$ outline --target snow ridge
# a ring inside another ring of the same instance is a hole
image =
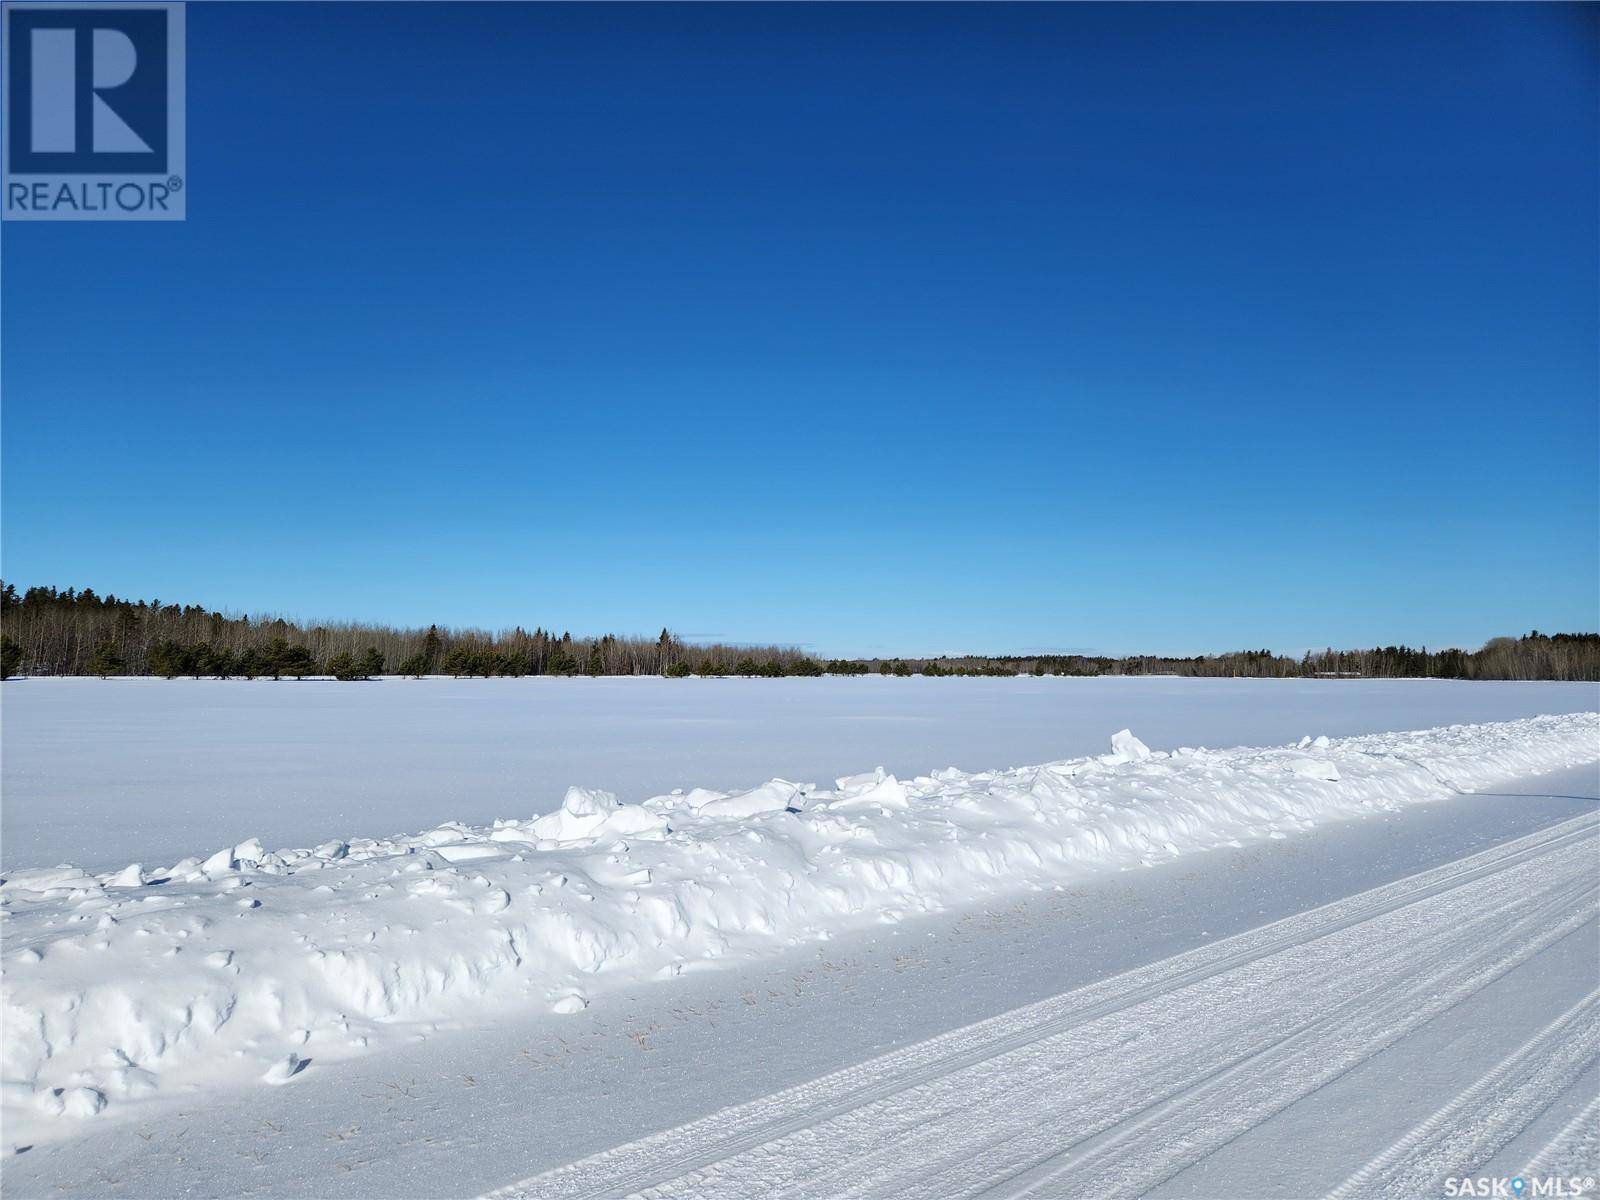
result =
[[[1050,887],[1095,870],[1139,868],[1174,856],[1260,838],[1600,759],[1600,713],[1334,739],[1308,737],[1292,748],[1152,751],[1125,729],[1112,738],[1112,754],[1000,771],[943,770],[905,782],[880,770],[839,780],[829,789],[777,779],[734,795],[695,788],[625,805],[608,793],[573,787],[556,813],[475,828],[453,822],[419,834],[269,852],[255,839],[152,871],[139,864],[96,876],[69,866],[11,872],[0,884],[5,940],[0,1091],[10,1144],[67,1132],[76,1121],[176,1087],[247,1083],[290,1084],[309,1068],[419,1033],[478,1004],[535,1005],[554,1013],[580,1012],[604,981],[667,977],[723,959],[755,956],[874,921],[889,922],[1022,889]]]

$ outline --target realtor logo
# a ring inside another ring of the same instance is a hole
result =
[[[183,3],[75,4],[9,3],[4,6],[4,218],[16,220],[180,220],[185,218],[185,152],[184,7]]]

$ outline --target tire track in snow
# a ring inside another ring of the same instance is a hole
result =
[[[933,1126],[805,1183],[825,1194],[878,1196],[900,1194],[871,1172],[881,1159],[919,1155],[943,1192],[1017,1196],[1070,1184],[1093,1194],[1141,1194],[1245,1133],[1270,1116],[1337,1078],[1568,933],[1576,922],[1550,922],[1593,888],[1585,882],[1529,909],[1515,902],[1490,907],[1483,918],[1457,928],[1461,916],[1442,903],[1433,906],[1434,926],[1425,931],[1429,969],[1419,969],[1417,941],[1401,939],[1393,929],[1343,932],[1321,952],[1321,970],[1298,952],[1281,955],[1292,970],[1275,981],[1249,977],[1229,995],[1182,995],[1180,1026],[1206,1027],[1210,1034],[1198,1051],[1150,1036],[1146,1059],[1178,1059],[1166,1073],[1180,1075],[1175,1086],[1151,1088],[1125,1052],[1127,1032],[1106,1031],[1098,1051],[1082,1057],[1091,1074],[1098,1066],[1105,1094],[1088,1101],[1062,1096],[1058,1085],[1037,1092],[1016,1088],[1017,1068],[1004,1060],[990,1064],[999,1096],[989,1097],[984,1130],[952,1147],[949,1131]],[[1261,1006],[1295,1013],[1296,1025],[1229,1028],[1230,1008]],[[1072,1128],[1075,1141],[1057,1150],[1041,1149],[1042,1130]],[[1527,911],[1486,941],[1486,929],[1514,909]],[[1470,970],[1468,981],[1438,991],[1445,973],[1457,977]],[[861,1178],[830,1187],[826,1181],[853,1168]],[[1361,942],[1376,940],[1379,952],[1360,963]],[[1143,1025],[1152,1006],[1143,1005],[1128,1014]],[[1396,988],[1409,970],[1417,983]]]
[[[1453,955],[1440,956],[1414,986],[1394,990],[1379,1008],[1370,1010],[1356,998],[1332,1019],[1318,1020],[1261,1052],[1249,1054],[1217,1076],[1159,1106],[1153,1115],[1111,1139],[1098,1139],[1089,1152],[1058,1154],[1022,1177],[1023,1184],[992,1192],[1004,1196],[1030,1195],[1063,1184],[1069,1175],[1074,1187],[1085,1182],[1096,1194],[1135,1195],[1146,1193],[1253,1130],[1256,1126],[1348,1074],[1390,1046],[1589,922],[1581,914],[1541,933],[1537,927],[1575,902],[1589,904],[1597,890],[1591,888],[1578,895],[1569,892],[1517,927],[1518,938],[1499,941],[1469,964],[1475,974],[1463,985],[1435,993],[1445,978],[1467,966]]]
[[[946,1109],[932,1114],[924,1102],[894,1116],[893,1104],[870,1115],[887,1123],[869,1132],[894,1143],[880,1163],[870,1136],[849,1151],[822,1150],[830,1163],[848,1159],[827,1177],[856,1175],[836,1190],[891,1191],[893,1171],[906,1157],[904,1121],[913,1129],[938,1119],[964,1127],[953,1143],[947,1127],[920,1138],[956,1152],[968,1175],[1001,1167],[992,1157],[1015,1158],[1019,1139],[1030,1159],[1059,1163],[1063,1152],[1041,1144],[1041,1131],[1025,1123],[1019,1131],[996,1119],[1029,1078],[1050,1101],[1051,1076],[1065,1067],[1077,1068],[1089,1050],[1060,1044],[1033,1062],[1034,1072],[1005,1058],[1141,1007],[1138,1018],[1148,1024],[1149,1010],[1212,980],[1235,989],[1235,1014],[1251,1011],[1250,987],[1260,985],[1260,963],[1405,910],[1426,910],[1415,918],[1434,939],[1436,953],[1425,961],[1447,964],[1458,979],[1465,959],[1481,964],[1473,988],[1455,987],[1453,1004],[1551,942],[1589,902],[1586,874],[1573,881],[1574,864],[1583,873],[1599,821],[1587,815],[1479,854],[952,1032],[665,1132],[621,1146],[495,1192],[497,1198],[619,1196],[675,1181],[657,1194],[692,1194],[734,1184],[733,1160],[757,1152],[761,1167],[776,1172],[761,1181],[767,1195],[791,1181],[816,1194],[833,1194],[814,1176],[799,1178],[794,1168],[814,1156],[774,1144],[791,1137],[814,1146],[826,1140],[820,1126],[944,1082],[970,1069],[1001,1063],[1001,1094],[979,1112],[966,1102],[976,1095],[945,1096]],[[1334,1018],[1316,1017],[1284,1032],[1268,1022],[1266,1042],[1209,1065],[1193,1056],[1164,1064],[1146,1048],[1155,1086],[1136,1093],[1133,1110],[1103,1121],[1079,1152],[1103,1161],[1095,1146],[1121,1144],[1128,1121],[1172,1123],[1174,1104],[1192,1116],[1208,1104],[1207,1082],[1247,1069],[1275,1069],[1279,1058],[1318,1054],[1319,1041],[1309,1051],[1279,1050],[1286,1042],[1297,1045]],[[1439,985],[1431,976],[1395,992],[1395,959],[1401,960],[1400,977],[1418,978],[1417,946],[1397,936],[1398,951],[1369,965],[1368,990],[1397,993],[1367,1013],[1365,1044],[1394,1041],[1415,1024],[1396,1020],[1396,1010]],[[1534,893],[1504,887],[1504,876],[1532,862],[1548,877],[1552,861],[1576,846],[1558,887]],[[1478,922],[1498,923],[1502,936],[1485,941],[1476,925],[1452,937],[1444,926],[1462,924],[1461,893],[1484,880],[1497,885],[1475,890]],[[987,1184],[1011,1174],[1017,1187],[1037,1186],[1038,1162],[1021,1169],[1014,1163],[987,1176]],[[1349,981],[1348,948],[1342,946],[1322,967]],[[1214,1150],[1184,1142],[1174,1170]],[[925,1190],[931,1181],[925,1171],[915,1185]],[[1107,1183],[1114,1190],[1130,1181],[1114,1178]],[[1359,1019],[1361,1003],[1351,1003],[1352,1019]],[[1299,977],[1304,985],[1306,964],[1298,963]],[[1126,1074],[1110,1082],[1127,1087]],[[1108,1088],[1092,1094],[1108,1099]]]
[[[1542,1113],[1600,1054],[1599,988],[1552,1021],[1453,1100],[1332,1191],[1327,1200],[1344,1200],[1366,1194],[1419,1195],[1435,1190],[1442,1194],[1445,1175],[1477,1175],[1479,1166]]]
[[[1567,1177],[1600,1175],[1600,1096],[1596,1096],[1584,1107],[1536,1154],[1522,1173],[1526,1177],[1553,1175]]]

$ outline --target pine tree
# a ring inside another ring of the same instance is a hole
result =
[[[292,674],[298,679],[302,679],[307,675],[317,673],[317,665],[311,651],[306,646],[291,646],[281,664],[282,673]]]
[[[443,643],[439,633],[437,625],[430,625],[425,637],[421,653],[423,660],[423,668],[417,674],[433,673],[437,670],[443,650]]]
[[[336,680],[344,682],[355,681],[365,678],[359,668],[353,655],[347,651],[341,651],[330,658],[328,664],[329,673],[333,675]]]
[[[90,664],[90,672],[102,678],[125,673],[127,663],[117,654],[115,643],[109,639],[104,639],[97,644]]]
[[[262,666],[265,673],[270,673],[274,680],[279,680],[286,669],[290,654],[289,644],[283,636],[274,637],[261,654]]]
[[[469,676],[474,673],[475,665],[472,653],[464,647],[457,646],[444,655],[441,665],[443,673],[458,677]]]
[[[8,636],[0,636],[0,678],[9,678],[16,674],[21,664],[22,653],[20,645]],[[15,589],[7,585],[10,594],[14,601]]]
[[[377,647],[369,647],[359,662],[359,669],[364,677],[378,676],[384,674],[385,664],[385,657]]]
[[[208,644],[201,643],[190,647],[185,651],[184,659],[187,670],[197,678],[215,673],[216,651]]]
[[[147,650],[146,659],[151,673],[170,679],[184,673],[185,655],[183,647],[173,639],[164,639],[155,643]]]

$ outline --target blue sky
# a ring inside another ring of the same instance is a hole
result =
[[[1170,652],[1382,643],[1475,644],[1494,634],[1596,627],[1600,572],[1597,394],[1597,9],[1545,6],[192,6],[188,10],[189,219],[181,224],[6,224],[4,232],[3,569],[6,579],[313,617],[649,632],[802,643],[829,654],[1083,649]]]

